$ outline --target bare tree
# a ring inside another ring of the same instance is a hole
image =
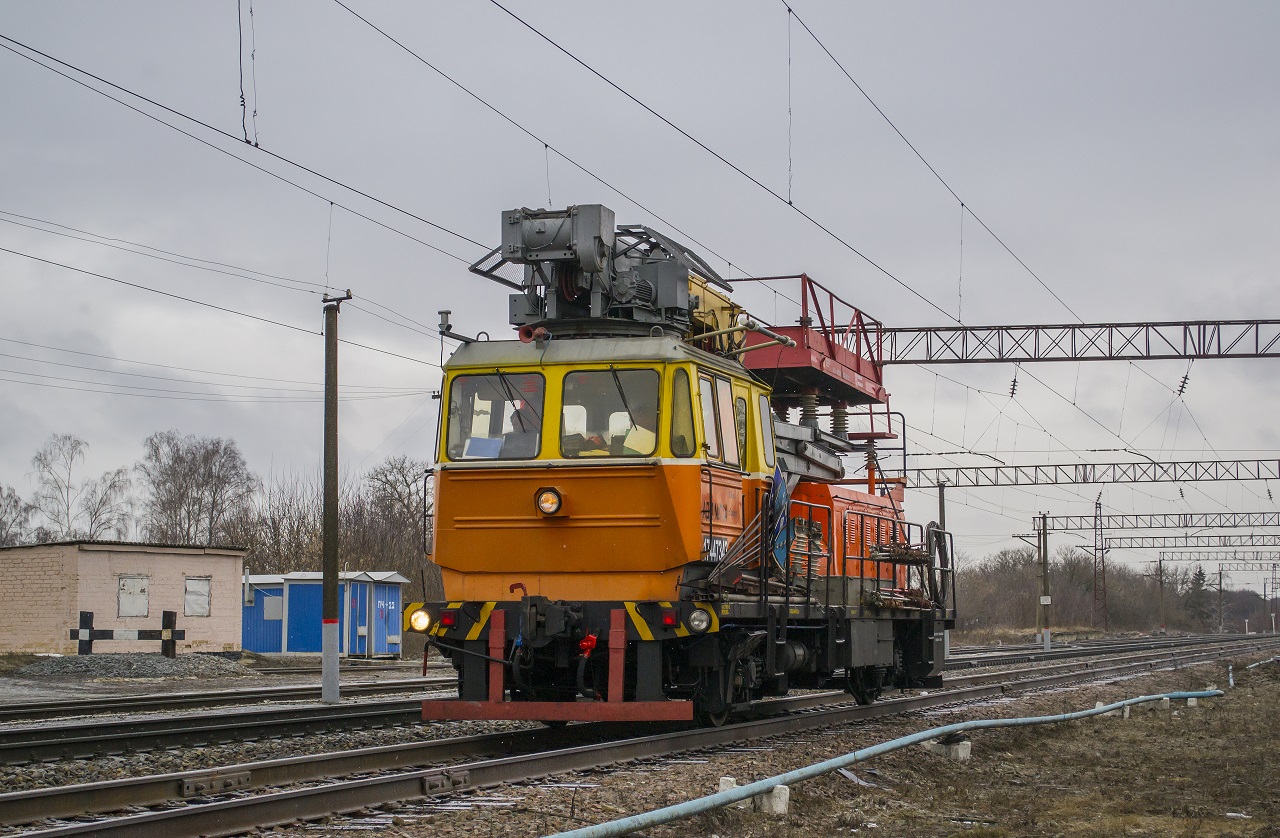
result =
[[[73,477],[76,466],[84,459],[84,453],[87,446],[84,441],[70,434],[53,434],[33,457],[32,462],[37,487],[32,506],[43,516],[43,529],[51,540],[72,538],[76,535],[75,520],[79,494]]]
[[[144,504],[143,525],[148,539],[165,542],[210,544],[227,539],[231,521],[245,514],[261,484],[259,478],[250,471],[234,440],[185,436],[175,430],[153,433],[144,442],[144,458],[134,467],[148,492]]]
[[[39,513],[43,520],[31,538],[38,542],[78,538],[102,539],[111,536],[120,539],[127,537],[132,521],[129,473],[123,468],[106,471],[98,479],[88,478],[78,483],[75,476],[76,468],[84,459],[87,443],[72,434],[53,434],[32,459],[37,488],[30,508]]]
[[[21,498],[12,487],[0,484],[0,547],[14,546],[24,543],[29,537],[29,526],[33,511],[31,505]]]
[[[131,482],[127,468],[118,468],[105,472],[98,480],[86,479],[81,487],[79,505],[80,519],[83,523],[83,533],[86,538],[98,540],[113,536],[117,539],[123,539],[127,537],[133,518],[133,504],[129,493]]]

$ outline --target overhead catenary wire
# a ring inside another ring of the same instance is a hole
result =
[[[967,211],[1000,246],[1020,265],[1064,308],[1081,322],[1084,322],[1082,318],[985,223],[959,195],[862,87],[804,20],[796,13],[787,0],[780,0],[819,47],[831,60],[841,72],[928,169],[953,198],[960,204],[962,212]]]
[[[544,151],[550,150],[581,172],[670,228],[691,243],[696,245],[717,258],[729,262],[727,258],[648,206],[594,172],[536,133],[458,81],[408,46],[340,0],[334,2],[375,32],[425,66],[473,100],[544,147]]]
[[[909,284],[891,272],[840,235],[779,192],[749,173],[591,66],[571,51],[530,24],[497,0],[488,1],[541,39],[582,67],[629,100],[690,141],[719,161],[786,206],[883,275],[950,320],[959,323],[950,313]]]

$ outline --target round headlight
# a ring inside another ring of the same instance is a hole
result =
[[[536,496],[536,505],[540,512],[547,515],[552,515],[560,511],[562,504],[562,498],[557,490],[549,488],[539,490]]]
[[[430,614],[422,609],[418,609],[411,613],[409,620],[412,629],[419,632],[425,632],[429,629],[431,622]]]
[[[693,610],[687,620],[690,629],[696,633],[701,633],[705,632],[710,628],[712,620],[711,614],[701,608]]]

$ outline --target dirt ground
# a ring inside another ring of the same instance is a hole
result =
[[[792,787],[789,815],[772,816],[741,809],[720,810],[650,830],[645,835],[783,838],[835,835],[905,836],[1219,836],[1280,837],[1280,759],[1275,755],[1280,724],[1280,661],[1246,670],[1244,664],[1264,657],[1234,660],[1236,686],[1224,696],[1190,708],[1178,701],[1169,710],[1135,709],[1129,719],[1101,718],[1043,726],[971,732],[972,759],[960,764],[916,745],[854,766],[849,775],[833,774]],[[363,823],[370,830],[403,837],[544,835],[680,802],[716,791],[719,777],[734,776],[741,785],[913,732],[968,719],[1056,714],[1155,692],[1227,687],[1226,662],[1101,685],[1067,689],[799,735],[739,748],[684,756],[485,791],[480,795],[380,812]],[[335,821],[286,830],[310,835],[360,832],[360,823]]]

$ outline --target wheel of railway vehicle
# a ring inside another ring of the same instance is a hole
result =
[[[694,697],[694,710],[695,720],[701,727],[720,727],[727,722],[731,712],[731,701],[729,697],[732,691],[733,677],[737,667],[731,664],[709,671],[704,670],[703,680]]]
[[[867,666],[856,668],[846,672],[846,690],[854,697],[856,702],[861,705],[869,705],[879,698],[883,691],[880,674],[875,667]]]

